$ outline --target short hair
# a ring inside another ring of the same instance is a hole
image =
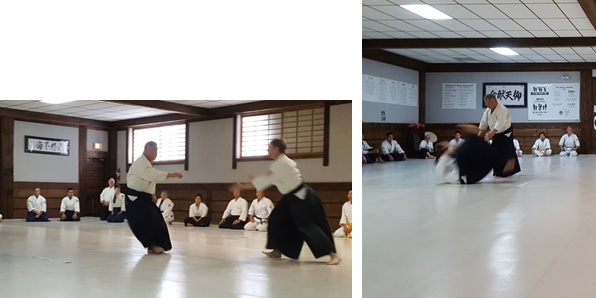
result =
[[[113,178],[111,178],[107,181],[110,182],[108,181],[113,181],[115,184],[115,179]]]
[[[570,126],[567,126],[567,129],[574,129]]]
[[[484,96],[485,101],[487,99],[489,99],[496,100],[496,96],[495,95],[491,93],[492,94],[488,94]]]
[[[144,147],[145,150],[149,148],[150,147],[157,147],[157,143],[153,141],[150,141],[146,143]]]
[[[120,188],[122,187],[118,184],[114,185],[115,190],[117,188],[121,189]]]
[[[168,194],[168,191],[166,190],[162,190],[161,193],[165,193]]]
[[[393,133],[392,132],[388,132],[386,135],[386,137],[390,137],[388,136],[393,135]]]
[[[539,135],[540,136],[541,135],[545,135],[546,136],[544,132],[540,132]]]
[[[72,190],[74,193],[74,189],[72,188],[68,188],[67,191],[68,192]]]
[[[200,197],[202,201],[202,194],[201,193],[197,193],[194,198],[196,199],[196,197]]]
[[[455,134],[460,134],[461,136],[461,132],[460,131],[456,131]]]
[[[276,139],[271,140],[270,145],[279,149],[280,153],[285,153],[287,146],[285,142],[281,139],[276,138]]]

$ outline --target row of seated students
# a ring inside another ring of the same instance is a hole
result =
[[[400,161],[408,159],[405,152],[401,146],[393,138],[393,133],[390,132],[386,134],[386,138],[382,143],[380,149],[376,149],[368,144],[364,139],[364,134],[362,134],[363,138],[362,143],[362,164],[379,163],[383,163],[387,161]],[[580,146],[579,138],[573,132],[572,127],[567,126],[567,133],[562,136],[559,143],[560,151],[559,155],[564,156],[578,156],[577,150]],[[540,132],[539,136],[532,148],[532,154],[535,156],[548,156],[552,154],[552,150],[549,139],[546,137],[544,132]],[[434,145],[429,134],[425,134],[425,139],[420,142],[419,147],[419,157],[427,159],[435,159]],[[460,145],[465,141],[461,138],[461,134],[458,130],[449,144],[450,147]],[[514,138],[513,142],[518,156],[522,156],[523,152],[520,147],[518,140]]]

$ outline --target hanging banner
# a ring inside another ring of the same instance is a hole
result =
[[[579,105],[580,87],[579,83],[545,84],[538,84],[528,83],[528,120],[533,121],[553,120],[570,121],[580,121]]]

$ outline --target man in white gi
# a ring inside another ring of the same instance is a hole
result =
[[[100,202],[100,220],[106,220],[108,217],[110,213],[108,209],[109,209],[109,203],[113,198],[115,190],[114,189],[115,180],[111,178],[108,181],[108,187],[104,188],[101,193],[99,198]]]
[[[126,217],[126,208],[125,199],[126,199],[124,194],[120,192],[122,188],[118,185],[114,185],[114,194],[113,198],[109,203],[108,209],[110,213],[107,219],[107,222],[117,223],[119,222],[123,222]]]
[[[578,155],[577,150],[580,146],[580,143],[578,137],[573,133],[573,129],[569,125],[567,128],[567,133],[562,136],[559,143],[561,149],[560,156],[576,156]]]
[[[257,230],[263,232],[267,232],[268,222],[268,218],[270,214],[274,207],[272,201],[268,198],[264,196],[264,192],[261,190],[256,190],[256,196],[257,198],[253,200],[248,211],[249,221],[243,228],[248,231],[253,231]]]
[[[78,197],[74,196],[74,192],[73,188],[67,188],[67,196],[62,199],[60,210],[61,215],[60,216],[60,221],[80,221],[80,203]]]
[[[168,193],[166,190],[162,190],[160,196],[161,197],[157,200],[156,204],[160,210],[164,219],[165,223],[171,224],[174,220],[174,215],[173,210],[174,204],[172,200],[168,198]]]
[[[380,152],[379,149],[375,149],[371,146],[370,146],[366,140],[364,140],[364,136],[362,133],[362,145],[363,163],[366,164],[371,164],[376,162],[381,163],[382,163],[386,162],[382,160],[380,156]]]
[[[47,209],[46,200],[40,193],[40,188],[34,188],[34,194],[30,196],[27,200],[28,213],[27,216],[26,221],[30,222],[35,221],[50,221],[47,214]]]
[[[461,138],[461,134],[460,131],[456,131],[453,139],[449,142],[449,146],[452,147],[460,145],[464,143],[465,142],[464,139]],[[439,157],[438,155],[437,157]]]
[[[222,218],[219,224],[219,228],[242,229],[245,225],[248,213],[248,204],[246,200],[241,197],[241,192],[239,188],[232,189],[234,198],[229,202],[225,210]]]
[[[483,137],[488,141],[492,140],[491,145],[495,150],[497,154],[497,159],[493,168],[493,174],[497,177],[507,177],[515,174],[521,171],[520,165],[515,150],[513,143],[513,128],[509,111],[497,100],[494,94],[487,94],[484,98],[484,102],[487,107],[480,122],[478,136]]]
[[[517,139],[513,139],[513,143],[515,150],[517,156],[520,157],[522,156],[523,152],[521,149],[519,142]]]
[[[167,226],[159,209],[154,202],[156,200],[155,195],[156,181],[163,181],[169,178],[182,178],[182,174],[178,172],[166,172],[157,170],[153,168],[151,162],[157,157],[158,151],[158,145],[154,142],[149,142],[145,144],[143,154],[133,162],[128,172],[127,179],[126,203],[128,223],[133,233],[142,244],[142,245],[148,249],[148,253],[160,254],[172,248]]]
[[[532,154],[537,157],[548,156],[552,154],[552,151],[549,139],[545,137],[545,133],[540,131],[539,136],[532,148]]]
[[[393,133],[390,132],[386,134],[386,139],[382,142],[381,147],[382,154],[381,158],[385,161],[397,161],[408,160],[404,150],[401,147],[393,138]]]
[[[342,215],[340,219],[340,227],[334,232],[334,236],[339,237],[346,237],[351,238],[352,228],[352,190],[350,190],[347,195],[348,201],[343,204],[342,209]]]
[[[434,145],[432,141],[431,140],[431,135],[429,134],[425,134],[425,139],[420,142],[419,147],[420,158],[431,159],[435,159],[434,152]]]
[[[273,139],[270,143],[268,149],[269,157],[274,160],[266,173],[257,177],[251,175],[249,178],[256,189],[265,189],[274,184],[283,195],[269,216],[269,222],[266,247],[273,251],[263,253],[271,258],[280,258],[285,255],[293,259],[298,259],[305,240],[315,257],[330,256],[331,260],[326,264],[331,265],[338,265],[341,260],[337,254],[332,234],[320,199],[312,188],[303,183],[302,177],[296,163],[285,155],[287,146],[282,139]]]
[[[202,201],[202,196],[200,193],[195,196],[195,203],[189,206],[189,217],[185,218],[184,222],[186,227],[206,227],[210,225],[210,220],[208,216],[208,208]]]

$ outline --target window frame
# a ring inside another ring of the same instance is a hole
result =
[[[185,125],[185,139],[184,143],[185,153],[183,159],[166,161],[153,161],[152,164],[155,165],[166,165],[185,164],[185,170],[188,170],[189,150],[189,146],[188,142],[189,136],[189,125],[188,121],[174,121],[176,122],[161,123],[157,123],[146,125],[130,126],[126,128],[126,159],[127,169],[131,166],[134,161],[134,156],[132,156],[132,160],[130,160],[131,156],[130,150],[135,146],[130,142],[134,142],[134,129],[144,129],[160,127],[164,127],[178,125]]]

